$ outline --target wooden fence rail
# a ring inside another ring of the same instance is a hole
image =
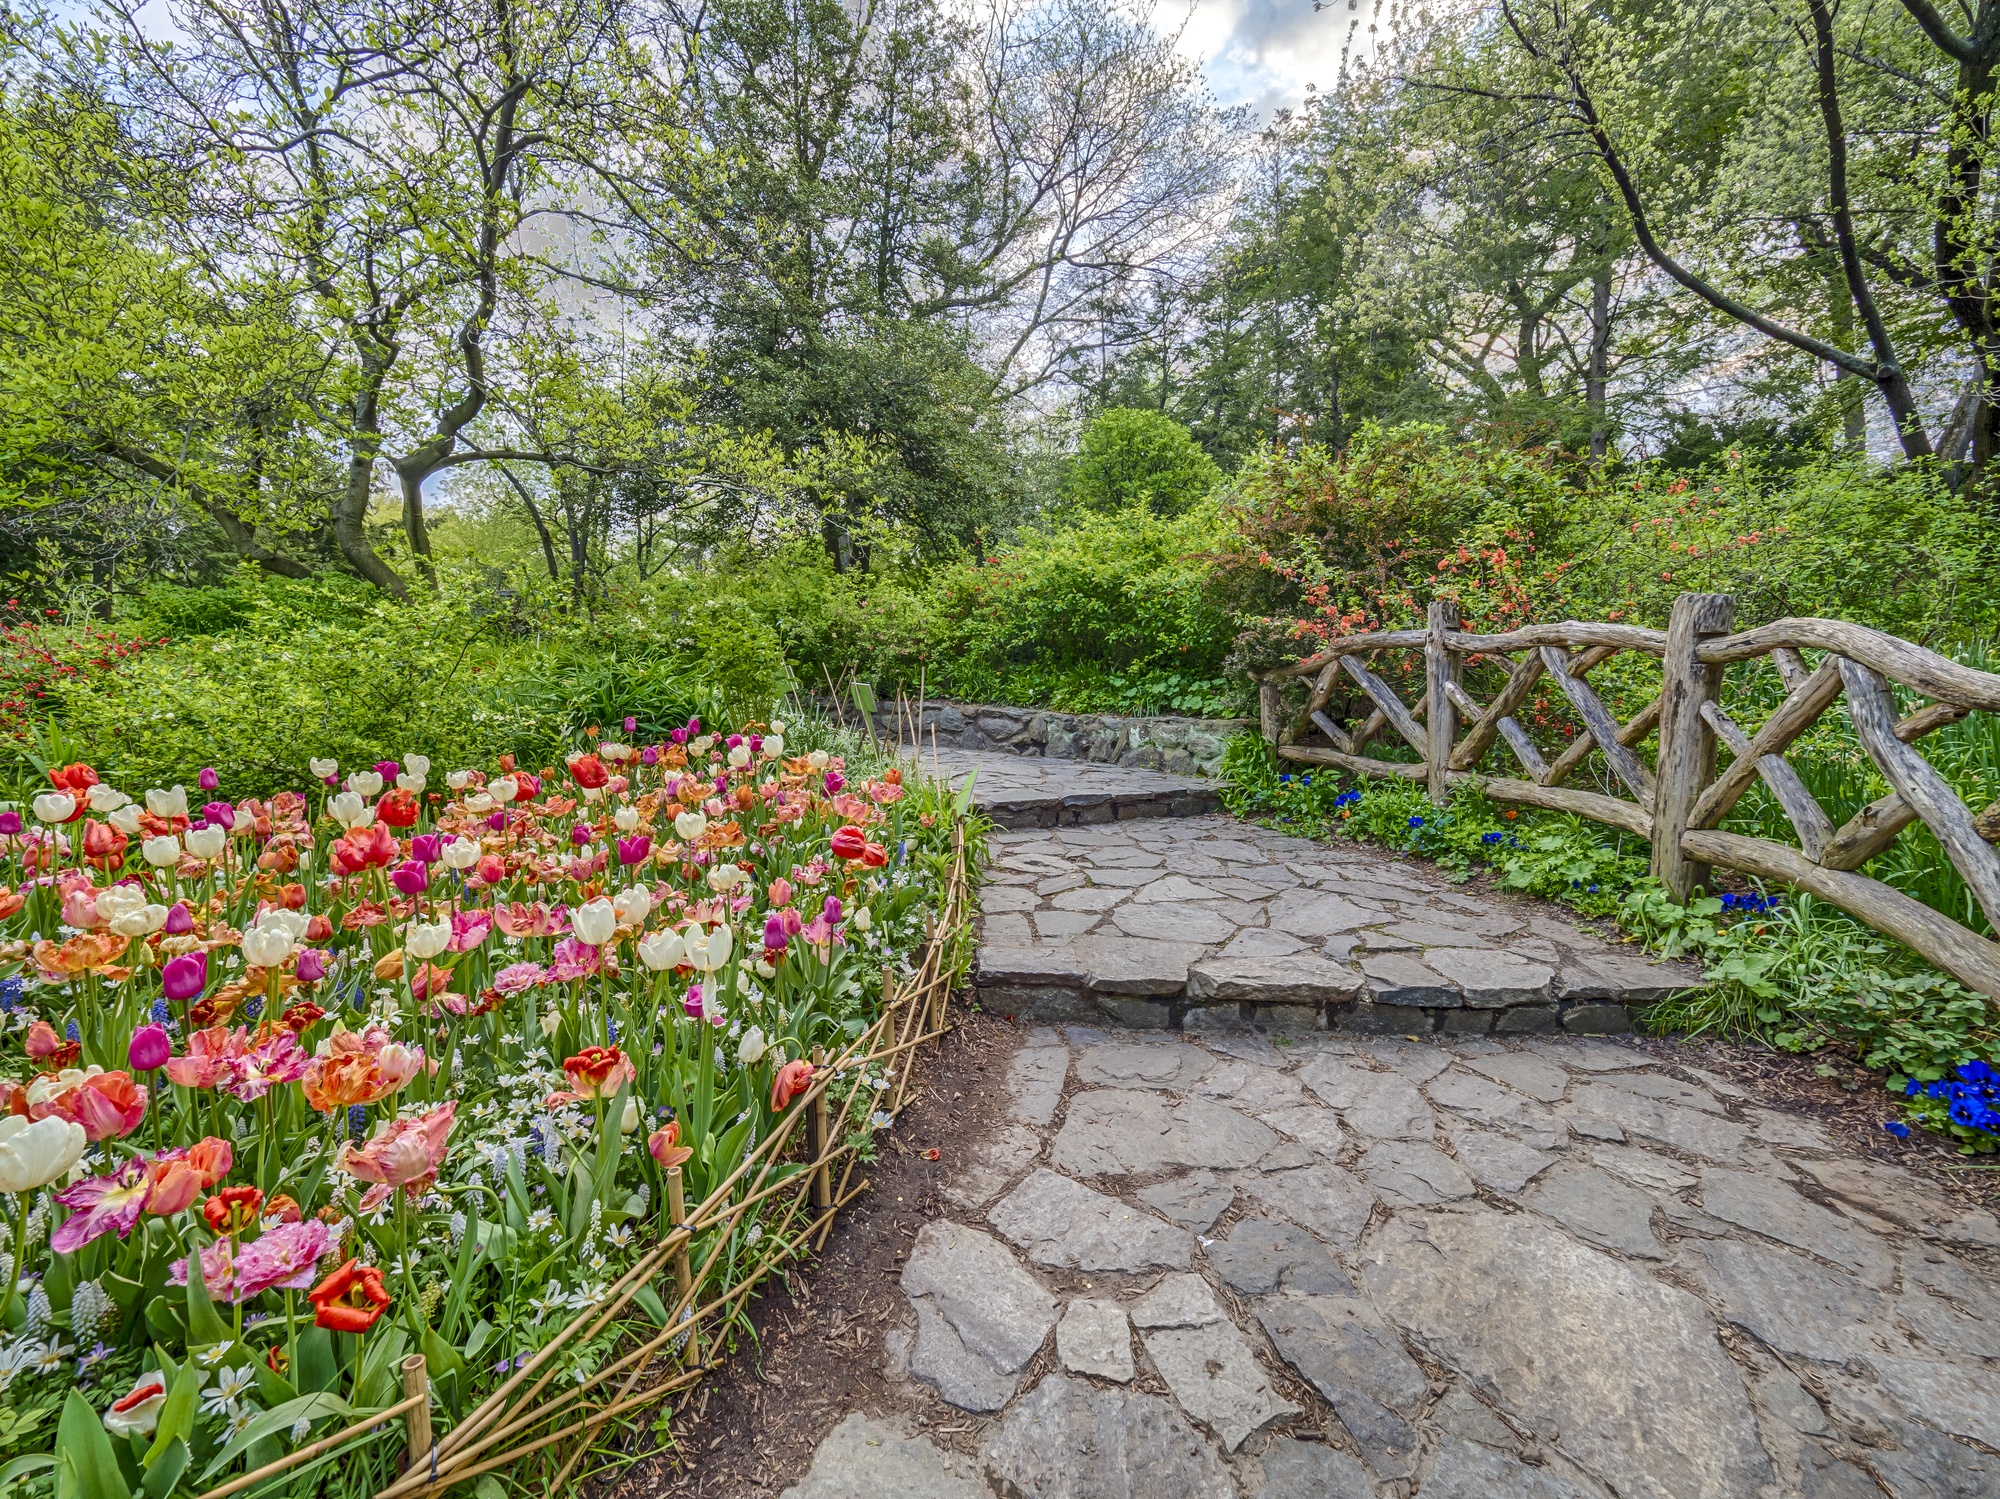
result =
[[[1733,634],[1734,601],[1726,595],[1682,594],[1664,632],[1611,623],[1565,622],[1488,635],[1464,631],[1453,603],[1432,603],[1425,628],[1349,636],[1296,663],[1259,674],[1261,732],[1284,760],[1420,782],[1439,804],[1463,783],[1495,800],[1577,814],[1650,840],[1652,873],[1683,902],[1718,865],[1806,890],[1904,943],[1990,1000],[2000,1002],[2000,944],[1858,870],[1916,822],[1929,828],[1997,931],[2000,926],[2000,801],[1976,814],[1913,746],[1927,734],[1976,712],[2000,712],[2000,679],[1876,630],[1838,620],[1794,617]],[[1837,828],[1785,756],[1802,735],[1843,697],[1859,744],[1892,789]],[[1661,661],[1661,693],[1622,724],[1588,682],[1591,672],[1621,652],[1643,653]],[[1787,695],[1752,734],[1734,721],[1723,704],[1727,668],[1769,658]],[[1574,742],[1550,762],[1517,716],[1539,690],[1554,687],[1582,724]],[[1792,824],[1797,846],[1719,830],[1732,807],[1760,779]],[[1423,693],[1411,707],[1374,668],[1386,655],[1421,652]],[[1368,708],[1359,721],[1337,722],[1327,711],[1344,676]],[[1464,686],[1466,667],[1475,663],[1496,669],[1501,684],[1483,706]],[[1365,753],[1386,731],[1417,755],[1415,763],[1385,760]],[[1564,784],[1595,755],[1609,792]],[[1480,769],[1503,743],[1526,777]],[[1899,717],[1892,684],[1929,701]],[[1303,707],[1288,713],[1286,688],[1306,685]]]

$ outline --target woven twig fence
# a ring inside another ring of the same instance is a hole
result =
[[[1283,759],[1423,782],[1439,804],[1461,783],[1496,800],[1573,813],[1650,839],[1652,872],[1683,902],[1715,865],[1784,883],[1826,900],[1909,947],[1990,1000],[2000,1001],[2000,944],[1858,870],[1916,822],[1930,829],[1996,930],[2000,922],[2000,801],[1975,813],[1913,746],[1926,735],[1973,712],[2000,712],[2000,679],[1876,630],[1838,620],[1794,617],[1733,634],[1734,600],[1725,595],[1682,594],[1664,632],[1613,623],[1565,622],[1488,635],[1465,632],[1451,603],[1432,603],[1425,628],[1350,636],[1297,663],[1259,674],[1262,733]],[[1836,827],[1784,754],[1843,695],[1858,743],[1892,789]],[[1661,661],[1661,693],[1620,724],[1588,683],[1589,673],[1621,652],[1641,652]],[[1744,731],[1723,707],[1727,668],[1768,659],[1780,674],[1787,696],[1753,733]],[[1517,717],[1547,678],[1582,721],[1581,733],[1556,759],[1547,761]],[[1793,826],[1796,845],[1720,831],[1720,823],[1760,777]],[[1412,708],[1368,662],[1396,652],[1421,654],[1424,691]],[[1343,676],[1371,708],[1365,717],[1337,723],[1326,711]],[[1468,661],[1495,668],[1502,684],[1483,706],[1462,685]],[[1388,761],[1365,753],[1387,730],[1416,752],[1415,762]],[[1593,755],[1602,763],[1610,793],[1564,785]],[[1502,743],[1528,778],[1479,769]],[[1891,683],[1926,701],[1907,715],[1899,714]],[[1303,709],[1288,715],[1287,686],[1306,685]],[[1718,772],[1718,745],[1732,757]]]
[[[964,824],[954,828],[954,855],[943,899],[915,972],[901,977],[884,967],[881,1010],[868,1030],[832,1058],[818,1057],[813,1081],[733,1174],[690,1210],[681,1200],[679,1168],[667,1172],[669,1229],[598,1301],[564,1326],[518,1370],[440,1438],[432,1440],[424,1359],[414,1355],[403,1364],[405,1399],[355,1425],[202,1495],[200,1499],[226,1499],[351,1441],[380,1439],[379,1427],[400,1416],[405,1430],[405,1472],[376,1499],[423,1499],[568,1442],[571,1449],[547,1487],[560,1490],[606,1424],[657,1404],[697,1384],[712,1368],[721,1344],[715,1330],[737,1311],[770,1273],[808,1249],[823,1246],[838,1211],[868,1186],[854,1181],[858,1147],[857,1108],[897,1115],[906,1102],[910,1072],[920,1048],[945,1034],[947,1003],[971,927]],[[583,1379],[558,1391],[549,1389],[562,1367],[561,1351],[589,1342],[627,1311],[641,1291],[658,1281],[669,1312],[663,1329]],[[745,1278],[723,1291],[712,1286],[730,1235],[753,1213],[764,1225],[759,1261]],[[878,1067],[895,1079],[879,1101],[854,1082],[863,1070]],[[831,1105],[837,1082],[850,1084],[837,1114]],[[709,1252],[697,1261],[694,1253],[706,1237]],[[786,1164],[805,1168],[773,1179]]]

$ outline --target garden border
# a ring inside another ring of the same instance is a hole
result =
[[[401,1414],[406,1422],[405,1472],[378,1492],[376,1499],[424,1499],[573,1437],[579,1439],[549,1485],[553,1492],[576,1469],[605,1423],[689,1388],[718,1366],[701,1357],[704,1327],[731,1313],[776,1268],[811,1244],[822,1248],[838,1210],[868,1188],[867,1180],[851,1186],[858,1147],[842,1140],[862,1089],[852,1089],[837,1121],[831,1118],[826,1094],[834,1080],[875,1064],[887,1064],[898,1076],[881,1108],[893,1117],[901,1111],[917,1050],[950,1030],[945,1010],[972,931],[964,820],[953,826],[953,861],[943,900],[915,973],[904,983],[885,965],[882,1008],[873,1024],[840,1054],[822,1065],[776,1129],[702,1202],[682,1217],[679,1168],[668,1171],[668,1211],[680,1220],[611,1287],[605,1300],[579,1313],[505,1382],[434,1443],[430,1441],[423,1357],[414,1354],[404,1362],[405,1398],[350,1428],[201,1494],[200,1499],[221,1499],[316,1458],[350,1436],[376,1440],[378,1427]],[[662,1331],[563,1393],[535,1403],[558,1372],[553,1356],[582,1330],[586,1339],[601,1331],[662,1273],[673,1276],[674,1296]],[[789,1188],[791,1198],[767,1235],[774,1248],[744,1281],[701,1306],[694,1304],[733,1228],[749,1209],[783,1197]],[[626,1376],[611,1401],[542,1436],[528,1435],[622,1372]],[[801,1119],[806,1121],[809,1157],[800,1171],[765,1185]],[[669,1344],[680,1369],[635,1394],[635,1388]],[[689,1254],[698,1235],[719,1227],[723,1232],[697,1268]],[[729,1200],[752,1168],[760,1168],[740,1201]],[[791,1223],[807,1207],[816,1215],[794,1234]],[[836,1188],[831,1169],[843,1166]]]
[[[1728,595],[1684,593],[1675,600],[1666,632],[1607,622],[1562,622],[1489,635],[1464,631],[1451,601],[1432,602],[1424,628],[1348,636],[1298,662],[1258,674],[1261,733],[1282,759],[1422,782],[1439,805],[1461,784],[1497,800],[1571,813],[1637,834],[1652,844],[1652,874],[1685,903],[1714,864],[1807,890],[1902,943],[1993,1002],[2000,1002],[2000,944],[1858,870],[1917,821],[1932,831],[1996,930],[2000,920],[2000,801],[1976,814],[1912,746],[1925,735],[1974,711],[2000,712],[2000,676],[1970,668],[1910,642],[1851,622],[1798,617],[1731,634],[1736,602]],[[1836,829],[1783,754],[1843,695],[1863,750],[1893,789]],[[1590,671],[1623,650],[1661,658],[1662,692],[1622,725],[1586,682]],[[1752,735],[1738,726],[1721,705],[1728,665],[1772,659],[1788,695]],[[1515,717],[1545,674],[1554,681],[1584,726],[1573,743],[1550,764]],[[1794,826],[1798,846],[1718,830],[1729,809],[1761,777]],[[1425,689],[1413,709],[1363,659],[1380,651],[1422,651]],[[1373,707],[1360,723],[1336,724],[1325,710],[1343,673]],[[1481,705],[1461,685],[1467,664],[1493,664],[1507,679],[1489,704]],[[1561,784],[1595,752],[1621,796]],[[1503,741],[1531,779],[1490,776],[1477,767]],[[1378,759],[1364,751],[1389,728],[1418,756],[1414,763]],[[1931,701],[1899,719],[1890,682]],[[1284,687],[1311,677],[1302,711],[1287,718]],[[1653,767],[1636,752],[1650,736],[1658,741]],[[1730,749],[1731,762],[1717,774],[1717,744]]]

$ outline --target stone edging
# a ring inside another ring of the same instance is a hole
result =
[[[971,751],[994,751],[1212,777],[1218,775],[1224,747],[1231,734],[1255,727],[1254,720],[1065,713],[1000,705],[927,702],[921,716],[922,744]],[[894,742],[898,736],[898,713],[893,701],[880,704],[874,718],[876,733]],[[833,713],[833,704],[820,700],[821,711]],[[844,704],[850,720],[853,716],[852,704]],[[906,713],[902,735],[908,734]]]

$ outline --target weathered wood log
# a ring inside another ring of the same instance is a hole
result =
[[[1567,669],[1569,675],[1578,680],[1584,680],[1590,671],[1622,652],[1623,647],[1600,645],[1587,649],[1570,659]]]
[[[1287,745],[1279,748],[1277,752],[1280,758],[1297,763],[1328,765],[1349,769],[1363,775],[1421,781],[1426,779],[1427,772],[1424,764],[1385,761],[1313,745]]]
[[[1388,723],[1422,756],[1427,750],[1427,738],[1410,712],[1385,682],[1361,663],[1356,656],[1341,657],[1342,666],[1386,717]]]
[[[2000,711],[2000,676],[1962,665],[1932,651],[1870,628],[1843,621],[1815,618],[1786,618],[1756,629],[1702,642],[1698,658],[1704,665],[1719,666],[1764,655],[1781,646],[1830,650],[1932,699],[1987,711]]]
[[[1544,785],[1561,785],[1597,745],[1595,736],[1586,729],[1567,747],[1553,764],[1536,772],[1537,779]],[[1654,728],[1659,714],[1659,699],[1655,698],[1629,722],[1620,728],[1616,736],[1618,743],[1627,747],[1642,742]]]
[[[1575,709],[1615,773],[1641,803],[1650,805],[1654,796],[1654,776],[1619,738],[1619,725],[1590,687],[1571,673],[1560,651],[1553,647],[1542,647],[1541,652],[1545,665]]]
[[[1528,699],[1545,670],[1539,654],[1527,658],[1495,697],[1484,713],[1479,714],[1461,743],[1454,750],[1447,764],[1449,769],[1464,770],[1476,766],[1506,725],[1514,722],[1513,716]]]
[[[1605,645],[1620,650],[1635,650],[1654,655],[1662,654],[1667,642],[1667,633],[1641,627],[1617,624],[1569,621],[1526,627],[1515,631],[1492,634],[1455,632],[1450,643],[1458,650],[1468,652],[1512,651],[1554,646],[1575,650]]]
[[[1328,738],[1334,747],[1348,753],[1354,753],[1355,749],[1350,736],[1330,719],[1323,711],[1315,710],[1310,715],[1312,721]]]
[[[1310,675],[1323,669],[1328,663],[1353,654],[1371,652],[1386,648],[1422,646],[1427,632],[1422,629],[1407,630],[1375,632],[1346,637],[1331,643],[1311,656],[1291,665],[1275,668],[1272,674],[1293,677]]]
[[[1703,717],[1735,757],[1731,769],[1740,764],[1750,767],[1753,773],[1762,777],[1791,823],[1806,856],[1817,863],[1835,832],[1830,820],[1792,766],[1778,754],[1758,756],[1748,735],[1715,703],[1702,704]]]
[[[1883,883],[1861,875],[1816,866],[1797,851],[1766,840],[1711,830],[1688,830],[1682,836],[1683,856],[1689,863],[1718,864],[1764,878],[1777,880],[1829,901],[1875,929],[1898,940],[1975,991],[2000,1001],[2000,944],[1978,936],[1942,914]]]
[[[1896,718],[1893,700],[1881,675],[1868,665],[1842,657],[1840,667],[1847,694],[1850,718],[1863,746],[1893,788],[1911,805],[1934,835],[1992,923],[2000,927],[2000,854],[1977,834],[1971,812],[1950,785],[1922,756],[1895,736]]]
[[[1895,737],[1906,744],[1911,743],[1938,729],[1963,720],[1971,710],[1956,704],[1946,703],[1935,703],[1902,719],[1895,727]]]
[[[1258,681],[1260,731],[1266,742],[1274,745],[1278,742],[1282,709],[1281,690],[1278,684],[1267,677]]]
[[[1717,827],[1762,769],[1764,757],[1779,758],[1796,739],[1812,726],[1842,691],[1837,664],[1831,657],[1801,682],[1769,717],[1734,760],[1700,796],[1689,817],[1690,828]],[[1816,862],[1824,846],[1807,850]],[[1719,714],[1719,705],[1703,704],[1704,712],[1713,705]],[[1829,824],[1826,837],[1833,835]]]
[[[2000,800],[1996,800],[1974,818],[1973,826],[1978,835],[1989,843],[2000,843]]]
[[[1598,793],[1542,785],[1510,778],[1492,778],[1469,772],[1452,772],[1450,778],[1452,785],[1468,785],[1494,800],[1571,813],[1621,828],[1643,838],[1651,838],[1652,822],[1644,807]]]
[[[1773,649],[1771,656],[1788,693],[1796,691],[1812,672],[1798,651],[1787,647],[1778,647]]]
[[[1903,830],[1918,819],[1916,811],[1896,792],[1891,793],[1863,807],[1840,828],[1824,849],[1818,862],[1825,868],[1841,871],[1856,870],[1892,844]]]
[[[1714,775],[1715,736],[1700,712],[1702,703],[1719,701],[1722,666],[1699,658],[1704,638],[1725,633],[1734,619],[1734,600],[1722,594],[1680,594],[1672,609],[1664,652],[1656,788],[1652,802],[1653,844],[1650,869],[1677,901],[1687,902],[1695,886],[1706,881],[1707,872],[1699,859],[1688,857],[1683,838],[1691,812]]]
[[[1448,635],[1458,628],[1459,616],[1456,604],[1448,600],[1433,600],[1428,607],[1425,654],[1426,694],[1429,704],[1426,756],[1428,796],[1434,805],[1443,806],[1449,801],[1448,764],[1456,734],[1457,710],[1452,694],[1459,686],[1462,669],[1460,659],[1448,643]]]

